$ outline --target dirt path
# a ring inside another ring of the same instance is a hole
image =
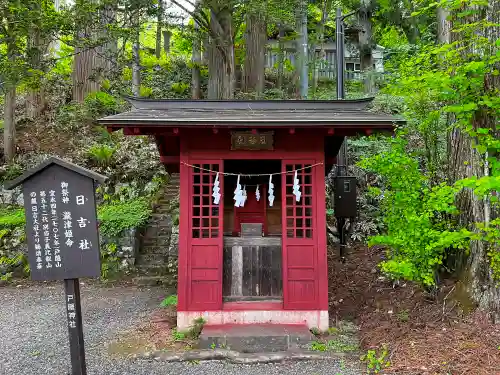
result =
[[[160,288],[144,289],[126,286],[104,287],[96,285],[83,285],[82,289],[83,311],[88,375],[126,375],[203,374],[223,375],[228,374],[287,374],[308,375],[321,374],[344,375],[360,375],[359,370],[352,369],[348,364],[334,360],[258,365],[233,365],[223,362],[213,361],[198,363],[174,363],[138,361],[109,358],[105,344],[122,332],[142,322],[158,305],[166,292]],[[32,284],[19,287],[0,287],[0,374],[31,375],[65,375],[69,373],[69,352],[62,286],[55,284],[51,285]]]

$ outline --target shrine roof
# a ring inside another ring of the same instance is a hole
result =
[[[367,108],[373,99],[317,101],[309,100],[269,100],[265,101],[213,100],[156,100],[132,98],[126,98],[132,105],[132,110],[122,113],[105,117],[98,120],[100,124],[111,126],[176,126],[201,127],[205,126],[226,127],[246,127],[250,126],[265,127],[283,127],[302,126],[306,127],[343,126],[384,128],[392,130],[396,124],[406,122],[394,116],[372,112]]]

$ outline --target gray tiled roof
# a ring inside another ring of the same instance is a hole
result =
[[[393,116],[371,112],[366,108],[372,99],[336,101],[220,101],[198,100],[146,100],[128,98],[134,108],[130,111],[101,118],[98,122],[105,125],[130,126],[203,126],[238,127],[244,127],[249,125],[262,127],[299,126],[310,127],[333,126],[362,127],[371,126],[379,128],[392,128],[395,124],[405,122]]]

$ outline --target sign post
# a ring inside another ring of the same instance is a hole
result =
[[[65,300],[68,324],[72,370],[72,375],[86,375],[86,369],[79,281],[79,277],[100,277],[100,257],[95,198],[95,182],[103,182],[106,177],[58,158],[50,158],[16,179],[6,184],[6,189],[12,189],[22,184],[23,190],[28,248],[28,259],[31,271],[31,279],[38,281],[64,280],[65,290]]]

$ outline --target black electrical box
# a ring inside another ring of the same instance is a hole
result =
[[[357,210],[356,177],[348,176],[336,176],[334,184],[334,213],[335,217],[353,218],[357,216]]]

